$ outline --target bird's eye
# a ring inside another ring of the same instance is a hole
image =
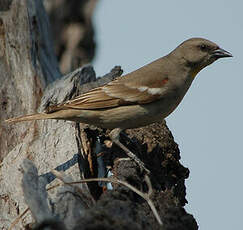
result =
[[[206,51],[207,50],[207,46],[205,44],[201,44],[199,47],[201,51]]]

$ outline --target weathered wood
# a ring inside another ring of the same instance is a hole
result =
[[[47,196],[46,185],[47,184],[46,180],[42,177],[39,178],[38,173],[36,168],[30,160],[25,159],[22,164],[22,168],[24,172],[22,182],[23,191],[26,203],[30,209],[33,216],[37,223],[40,223],[48,219],[54,218],[49,207],[48,206]]]
[[[87,197],[82,194],[77,190],[77,186],[73,186],[63,185],[56,189],[55,197],[51,201],[51,198],[48,199],[48,195],[46,190],[47,180],[43,177],[39,177],[37,170],[35,166],[32,161],[25,159],[22,165],[23,173],[22,186],[25,200],[35,220],[35,225],[39,226],[44,223],[48,223],[62,225],[62,229],[73,229],[77,220],[83,216],[83,214],[88,207],[87,202],[90,201],[86,199]],[[68,175],[63,179],[67,182],[72,180]],[[47,227],[45,228],[42,229],[48,229]]]
[[[44,88],[50,83],[61,76],[58,68],[58,64],[55,56],[53,52],[53,48],[51,42],[48,20],[41,0],[15,0],[1,2],[0,15],[0,122],[10,117],[13,117],[17,115],[29,113],[36,111],[40,103]],[[7,126],[3,123],[0,124],[0,162],[9,151],[17,144],[21,142],[21,136],[25,135],[29,131],[29,127],[23,124],[18,126]]]
[[[93,88],[101,86],[116,78],[120,76],[123,72],[119,66],[114,67],[111,72],[102,77],[97,78],[92,66],[88,65],[79,68],[51,84],[45,89],[45,92],[42,98],[40,107],[38,111],[43,111],[48,110],[48,106],[55,104],[65,102],[63,101],[69,100],[82,93],[84,93]]]
[[[67,171],[73,180],[80,180],[80,173],[78,165],[78,154],[81,156],[85,156],[84,151],[77,143],[77,132],[75,124],[70,122],[60,121],[38,121],[36,122],[30,122],[28,125],[30,131],[24,136],[22,136],[22,143],[18,145],[4,158],[0,172],[0,178],[1,182],[0,193],[2,196],[7,197],[6,202],[8,205],[12,202],[18,204],[17,209],[21,211],[26,207],[25,202],[22,196],[21,186],[19,178],[21,173],[18,170],[25,158],[28,158],[34,161],[39,171],[48,183],[54,184],[56,183],[55,178],[50,172],[51,169],[55,168],[60,171]],[[114,68],[111,72],[102,78],[95,79],[95,74],[91,66],[86,66],[80,68],[58,80],[46,88],[41,104],[42,106],[42,111],[49,104],[62,101],[73,97],[77,94],[90,89],[90,87],[96,87],[104,84],[120,75],[122,72],[119,67]],[[13,220],[16,212],[16,207],[11,208],[11,213],[8,212],[10,206],[1,206],[0,204],[0,218],[4,219]],[[30,216],[22,222],[26,224],[33,221]],[[83,185],[80,185],[81,188],[88,193],[87,187]],[[59,200],[64,200],[66,199],[63,193]],[[98,80],[89,84],[80,84],[96,80]],[[82,167],[82,171],[87,171],[90,169]],[[63,207],[63,213],[65,205],[57,207]],[[83,157],[83,161],[88,159]],[[32,136],[34,132],[36,136]],[[62,212],[61,208],[58,212]]]

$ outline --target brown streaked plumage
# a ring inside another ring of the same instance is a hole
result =
[[[91,124],[101,127],[113,129],[114,128],[122,128],[120,129],[139,127],[155,122],[166,117],[176,108],[183,98],[190,86],[196,74],[202,69],[216,60],[223,57],[231,57],[232,55],[226,51],[220,48],[214,43],[208,40],[200,38],[193,38],[184,42],[169,54],[137,70],[115,80],[101,87],[96,88],[71,100],[64,103],[55,105],[48,108],[48,113],[34,114],[10,119],[6,122],[16,122],[32,120],[49,119],[58,119],[67,120]]]

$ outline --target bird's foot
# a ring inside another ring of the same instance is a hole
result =
[[[111,131],[109,135],[113,143],[114,143],[118,146],[132,159],[139,165],[142,170],[144,170],[146,174],[150,174],[150,170],[147,169],[142,161],[132,152],[124,145],[119,141],[119,140],[121,129],[117,128]]]

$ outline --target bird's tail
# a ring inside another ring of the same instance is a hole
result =
[[[7,120],[5,120],[5,122],[10,123],[15,123],[24,121],[39,120],[46,119],[50,119],[54,118],[53,115],[54,114],[38,113],[36,114],[32,114],[19,117],[11,118]]]

